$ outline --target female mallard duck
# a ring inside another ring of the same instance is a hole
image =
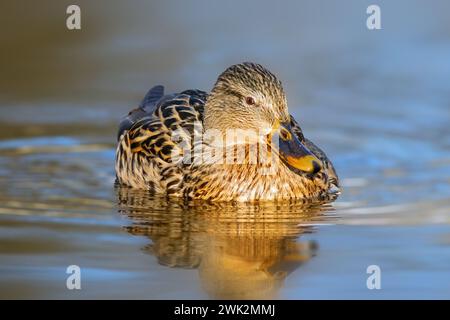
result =
[[[221,74],[210,94],[197,90],[189,90],[165,96],[163,86],[156,86],[150,90],[138,108],[131,111],[120,123],[115,169],[118,183],[159,193],[192,199],[251,201],[256,200],[291,199],[310,199],[321,198],[338,189],[338,179],[334,169],[324,152],[303,136],[302,130],[288,111],[286,98],[281,82],[270,72],[259,64],[244,63],[230,66]]]

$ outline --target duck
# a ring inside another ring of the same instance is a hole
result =
[[[210,93],[195,88],[165,95],[163,86],[157,85],[150,89],[138,107],[132,110],[120,120],[115,161],[116,183],[125,187],[147,190],[151,193],[190,200],[227,201],[250,202],[254,201],[307,200],[319,199],[340,193],[339,179],[332,163],[321,149],[305,137],[299,124],[289,112],[286,96],[281,81],[264,66],[249,61],[230,66],[220,74]]]

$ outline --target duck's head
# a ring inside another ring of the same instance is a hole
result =
[[[219,132],[225,135],[232,129],[242,130],[246,133],[248,142],[252,132],[258,137],[275,133],[279,135],[279,153],[282,160],[293,169],[309,174],[313,174],[321,170],[320,162],[302,142],[292,129],[290,115],[288,111],[286,96],[280,80],[268,70],[259,64],[246,62],[228,67],[219,77],[206,102],[204,116],[204,129]]]

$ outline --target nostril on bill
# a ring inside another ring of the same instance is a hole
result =
[[[316,174],[317,173],[321,170],[321,166],[317,161],[313,161],[313,169],[312,174]]]

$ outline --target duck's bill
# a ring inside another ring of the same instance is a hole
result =
[[[285,130],[290,134],[283,134],[283,132],[280,132],[279,144],[279,148],[280,156],[288,165],[296,169],[309,174],[315,174],[321,170],[321,161],[315,156],[312,153],[305,145],[301,143],[297,136],[292,130],[290,124],[280,126],[280,130]]]

